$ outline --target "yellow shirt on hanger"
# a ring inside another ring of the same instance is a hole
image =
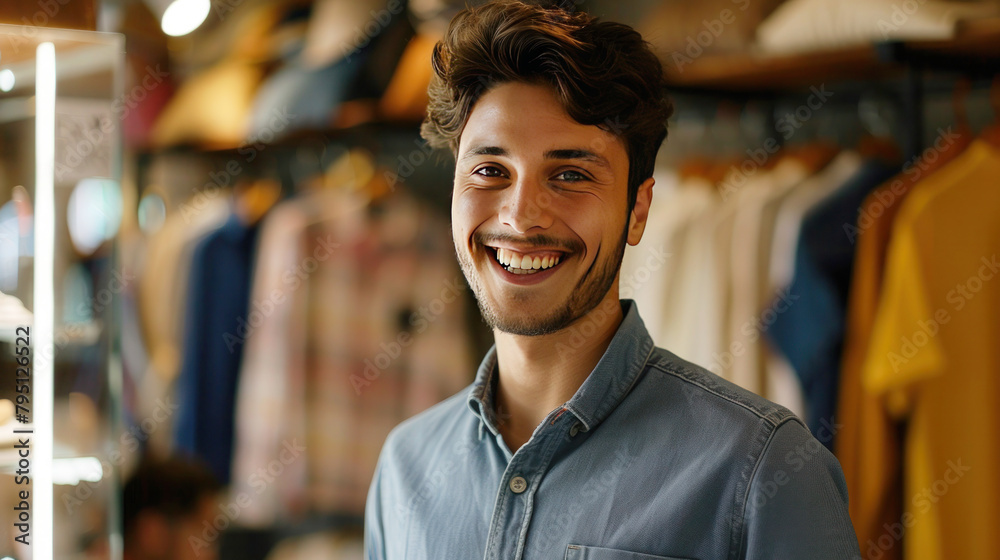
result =
[[[963,174],[966,167],[960,161],[954,168],[948,165],[967,148],[971,140],[970,134],[961,131],[957,134],[942,135],[935,143],[934,150],[879,187],[866,198],[854,230],[848,232],[855,236],[856,250],[849,295],[836,420],[840,428],[836,435],[834,451],[843,469],[850,499],[850,513],[863,554],[881,560],[902,559],[902,549],[886,529],[901,521],[902,483],[900,475],[901,447],[897,426],[888,414],[882,398],[863,391],[861,369],[867,354],[880,296],[887,252],[893,224],[909,191],[940,170],[939,181],[949,181],[947,174]]]
[[[898,522],[885,529],[885,543],[898,548],[901,539],[905,558],[916,560],[994,560],[1000,553],[1000,484],[996,475],[1000,462],[1000,349],[1000,189],[995,181],[1000,174],[1000,151],[978,140],[943,170],[927,178],[905,200],[893,227],[882,291],[870,345],[862,372],[864,390],[884,397],[891,415],[906,422],[903,464],[904,479],[903,512]]]

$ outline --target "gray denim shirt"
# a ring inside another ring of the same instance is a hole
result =
[[[644,560],[667,559],[837,560],[861,558],[848,512],[846,491],[840,464],[791,412],[655,346],[631,300],[620,301],[625,317],[605,354],[574,396],[561,407],[551,412],[522,447],[512,454],[499,434],[492,401],[497,372],[495,346],[485,356],[472,387],[395,427],[384,444],[366,506],[365,555],[368,560],[501,560]],[[586,325],[580,325],[579,344],[586,343]]]

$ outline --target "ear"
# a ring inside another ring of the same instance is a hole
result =
[[[629,245],[637,245],[641,239],[647,220],[651,203],[652,195],[652,188],[655,182],[654,178],[649,176],[638,188],[636,201],[632,211],[630,214],[627,239]]]

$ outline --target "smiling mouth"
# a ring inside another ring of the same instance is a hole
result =
[[[513,274],[527,275],[536,274],[544,270],[551,269],[560,263],[564,255],[557,251],[544,251],[524,253],[520,253],[509,249],[486,246],[493,259],[497,261],[505,270]]]

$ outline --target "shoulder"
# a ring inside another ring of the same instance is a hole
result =
[[[761,424],[774,428],[786,422],[802,423],[797,416],[788,409],[722,378],[705,368],[683,359],[667,350],[657,347],[652,352],[647,363],[647,382],[673,396],[681,395],[679,405],[696,409],[702,413],[727,418],[741,424]]]
[[[382,462],[387,464],[398,463],[412,465],[444,454],[445,447],[467,439],[457,437],[459,433],[469,432],[478,428],[478,419],[469,408],[468,398],[473,385],[469,385],[457,393],[437,404],[407,419],[392,429],[383,446],[382,455]]]
[[[815,526],[826,527],[824,537],[833,557],[844,558],[855,550],[856,543],[847,510],[847,491],[840,465],[835,458],[790,410],[723,379],[704,368],[686,361],[658,347],[648,359],[645,391],[665,403],[661,408],[669,410],[670,425],[680,425],[669,442],[672,450],[685,449],[704,474],[717,469],[737,476],[731,480],[740,481],[733,487],[735,523],[733,538],[752,549],[774,541],[797,552],[782,557],[821,557],[807,552],[813,544]],[[832,438],[836,424],[828,426]]]
[[[801,419],[788,409],[722,378],[703,367],[685,360],[661,348],[655,348],[648,359],[645,374],[635,389],[630,410],[644,416],[649,416],[654,425],[666,426],[664,432],[670,436],[664,445],[681,446],[695,456],[712,455],[723,449],[728,449],[735,453],[726,460],[732,467],[738,461],[751,473],[765,457],[781,450],[807,446],[811,449],[824,447],[810,432]]]

